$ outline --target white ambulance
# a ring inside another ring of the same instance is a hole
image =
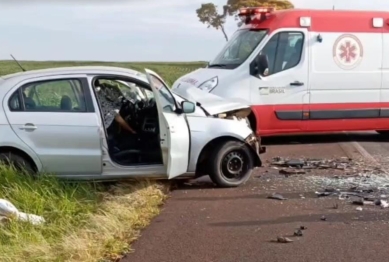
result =
[[[192,85],[220,96],[244,101],[251,105],[252,111],[248,118],[252,128],[258,135],[265,136],[281,134],[311,133],[340,131],[375,130],[382,134],[389,129],[389,12],[364,11],[300,10],[296,9],[280,11],[264,8],[243,8],[239,14],[243,24],[235,33],[220,53],[209,64],[206,68],[201,68],[182,77],[174,83],[173,88],[180,88],[186,85]]]

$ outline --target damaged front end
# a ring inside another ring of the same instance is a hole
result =
[[[224,119],[235,119],[233,120],[247,119],[248,115],[251,113],[251,109],[249,108],[242,108],[244,109],[232,110],[227,112],[221,113],[220,113],[213,116],[219,118]]]
[[[255,165],[259,167],[262,166],[262,162],[260,158],[260,155],[266,152],[266,147],[263,147],[261,144],[261,138],[256,136],[254,133],[251,133],[245,140],[245,142],[250,148],[253,152],[255,156],[255,161],[256,159]]]
[[[261,146],[261,138],[256,136],[254,132],[252,132],[244,141],[249,147],[252,151],[254,156],[255,156],[256,162],[255,161],[256,166],[262,166],[262,163],[260,159],[260,155],[266,152],[266,147]],[[224,113],[220,113],[213,116],[215,117],[223,119],[228,119],[235,120],[239,121],[246,120],[247,125],[251,130],[250,123],[248,120],[248,117],[251,112],[251,108],[241,108],[243,109],[232,110]]]

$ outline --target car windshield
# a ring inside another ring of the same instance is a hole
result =
[[[142,100],[147,101],[152,98],[154,97],[153,93],[150,91],[141,87],[140,87],[134,83],[118,80],[120,81],[116,81],[117,84],[126,99],[131,100],[135,100],[139,101]]]
[[[234,69],[243,63],[251,54],[262,40],[268,31],[266,30],[243,29],[237,31],[223,49],[211,63],[210,61],[209,68]]]

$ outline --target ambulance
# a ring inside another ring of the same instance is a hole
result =
[[[389,134],[389,12],[364,11],[316,10],[302,10],[296,9],[276,11],[272,8],[259,8],[242,8],[238,14],[243,24],[233,35],[218,55],[205,67],[192,72],[178,79],[173,85],[173,89],[191,85],[216,95],[249,103],[251,107],[251,112],[246,119],[257,135],[264,136],[287,134],[374,130],[382,134]]]

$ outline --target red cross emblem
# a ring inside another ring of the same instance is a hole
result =
[[[339,55],[341,59],[347,63],[349,63],[356,58],[357,54],[356,53],[356,48],[355,44],[351,44],[351,42],[350,41],[346,41],[345,43],[340,45],[339,49],[341,52]]]
[[[360,64],[362,60],[364,55],[364,51],[362,43],[355,35],[349,34],[344,34],[339,36],[334,43],[332,52],[334,61],[339,67],[345,70],[350,70],[356,67]]]

